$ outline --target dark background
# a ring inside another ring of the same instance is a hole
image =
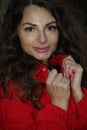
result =
[[[66,0],[70,3],[74,5],[73,6],[81,12],[82,12],[83,16],[84,16],[86,25],[87,25],[87,0]]]

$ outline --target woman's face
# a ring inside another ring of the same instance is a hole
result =
[[[56,49],[58,40],[59,38],[59,34],[57,28],[56,20],[55,19],[49,11],[44,8],[33,5],[29,6],[28,6],[24,9],[23,16],[23,17],[19,25],[18,26],[18,34],[20,41],[22,47],[25,52],[30,55],[34,57],[39,60],[44,61],[46,61]]]

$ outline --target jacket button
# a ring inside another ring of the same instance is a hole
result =
[[[77,112],[75,115],[75,118],[79,118],[77,117],[79,116]]]
[[[45,67],[44,69],[43,67],[43,71],[46,71]]]

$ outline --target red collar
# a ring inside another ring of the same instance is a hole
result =
[[[39,63],[38,66],[38,68],[34,74],[34,77],[38,80],[43,83],[45,83],[48,76],[49,70],[47,66],[41,63]],[[64,55],[58,55],[54,57],[49,60],[49,63],[53,65],[60,66],[62,74],[63,72],[62,63],[64,58],[67,56],[63,54]]]

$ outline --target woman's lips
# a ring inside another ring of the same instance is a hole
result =
[[[43,53],[48,51],[49,49],[49,47],[42,47],[44,48],[40,47],[34,47],[34,49],[36,52]]]

